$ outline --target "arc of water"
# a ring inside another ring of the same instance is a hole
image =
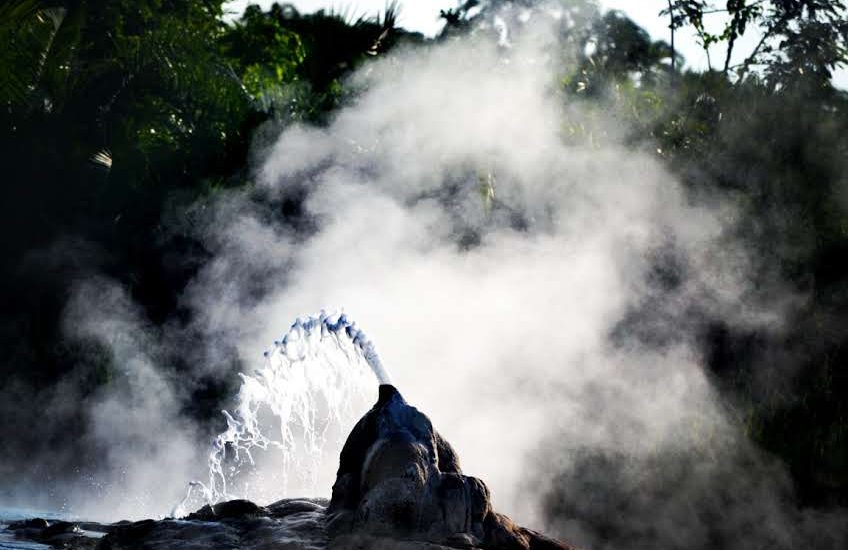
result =
[[[233,411],[223,411],[228,427],[215,438],[208,460],[209,470],[209,484],[193,482],[190,489],[199,488],[209,504],[233,497],[228,486],[231,476],[224,467],[229,462],[254,464],[253,450],[275,447],[282,452],[282,471],[283,485],[287,484],[290,471],[296,464],[296,453],[304,453],[313,461],[312,468],[316,470],[329,425],[343,421],[350,396],[363,386],[364,378],[376,377],[379,384],[389,384],[390,379],[372,343],[346,314],[321,311],[320,315],[298,318],[289,330],[265,355],[264,365],[251,374],[240,374],[242,381]],[[265,407],[280,420],[280,429],[277,439],[264,433],[260,425],[259,411]],[[322,425],[317,416],[319,404],[327,407],[327,417]],[[298,437],[302,440],[304,449],[296,449]]]

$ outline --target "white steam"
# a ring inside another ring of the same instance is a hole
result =
[[[662,457],[698,475],[684,475],[680,491],[720,483],[713,470],[739,481],[720,490],[733,491],[728,518],[742,508],[756,511],[750,522],[777,526],[788,517],[777,499],[786,483],[780,468],[765,468],[715,395],[692,342],[699,315],[711,315],[733,325],[777,326],[781,311],[752,299],[748,257],[729,239],[735,211],[723,204],[697,205],[651,154],[632,151],[608,136],[621,135],[618,120],[588,117],[558,90],[554,35],[521,29],[510,28],[508,50],[482,34],[388,57],[365,66],[352,81],[362,93],[325,128],[291,126],[281,133],[259,170],[261,201],[241,193],[219,203],[205,239],[216,255],[189,287],[184,301],[194,312],[201,346],[233,345],[246,365],[261,369],[261,353],[295,317],[324,307],[343,307],[367,329],[405,399],[429,415],[435,426],[458,451],[464,472],[481,478],[491,487],[495,508],[534,528],[556,527],[559,534],[602,548],[601,533],[579,516],[553,520],[548,492],[572,492],[603,507],[611,502],[602,483],[595,493],[587,480],[605,470],[585,470],[587,454],[627,459],[613,463],[622,486],[640,487],[640,480],[662,481],[662,467],[649,471],[622,467],[629,460]],[[118,454],[132,447],[126,443],[175,428],[173,397],[146,358],[119,343],[114,347],[149,380],[135,387],[138,411],[115,397],[95,405],[95,418]],[[656,518],[654,546],[686,547],[687,537],[703,537],[689,519],[698,506],[672,491],[643,503],[646,510],[658,503],[687,511]],[[166,462],[182,473],[195,455],[178,443],[149,448],[149,469],[137,474],[153,483]],[[273,215],[275,202],[296,194],[305,195],[305,231]],[[657,291],[656,257],[674,258],[673,285]],[[241,496],[266,501],[283,494],[280,486],[252,486]],[[631,311],[647,307],[658,313],[659,324],[625,323]],[[631,331],[646,331],[665,343],[651,349],[630,336]],[[569,136],[569,128],[592,126],[592,139]],[[767,501],[751,503],[741,496],[752,486]],[[744,530],[749,523],[728,521],[729,529]],[[129,456],[126,465],[133,472],[141,463]],[[751,460],[738,460],[740,447]],[[181,428],[169,439],[181,442]],[[100,324],[101,335],[114,329]]]
[[[77,516],[96,519],[109,519],[127,517],[162,516],[165,501],[176,502],[184,492],[184,483],[194,471],[196,462],[202,459],[203,449],[197,447],[193,424],[182,413],[181,399],[174,389],[178,385],[168,378],[161,364],[161,343],[155,330],[144,321],[141,314],[122,289],[106,279],[96,277],[78,285],[66,313],[65,324],[68,334],[85,339],[98,339],[108,346],[111,361],[119,370],[114,380],[93,397],[88,405],[88,426],[86,446],[94,453],[90,467],[83,470],[77,486],[68,491],[67,509]]]
[[[678,183],[652,158],[615,144],[567,143],[562,127],[582,115],[553,90],[555,67],[537,45],[549,43],[531,34],[527,43],[515,36],[509,52],[480,37],[374,63],[356,77],[365,92],[326,129],[295,127],[282,132],[260,173],[270,192],[284,195],[294,184],[308,187],[307,209],[320,229],[293,250],[286,281],[253,310],[256,317],[277,321],[239,343],[245,355],[253,353],[284,320],[324,304],[343,304],[368,328],[403,395],[431,416],[436,427],[456,446],[466,472],[482,478],[491,486],[496,507],[538,527],[538,499],[527,494],[527,456],[553,435],[588,446],[637,451],[695,443],[677,436],[697,425],[718,436],[732,430],[718,406],[702,370],[682,334],[669,337],[682,343],[659,353],[613,346],[608,337],[618,322],[650,292],[645,279],[656,251],[670,246],[686,265],[684,280],[671,298],[682,311],[694,302],[734,323],[765,323],[772,318],[746,299],[745,256],[724,239],[728,211],[689,205]],[[270,239],[256,248],[275,246]]]

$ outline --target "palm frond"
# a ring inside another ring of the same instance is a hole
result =
[[[112,153],[108,149],[104,149],[97,152],[89,158],[89,161],[94,164],[108,170],[111,169],[113,162]]]
[[[51,51],[53,41],[64,19],[66,10],[60,7],[47,7],[37,0],[14,0],[0,5],[0,43],[4,43],[4,48],[0,50],[0,101],[8,105],[20,104],[24,102],[37,85]]]

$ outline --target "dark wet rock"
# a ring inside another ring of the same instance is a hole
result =
[[[122,526],[103,538],[96,550],[104,550],[179,549],[193,550],[210,549],[231,549],[240,548],[238,535],[222,523],[213,522],[170,520],[158,521],[146,520]]]
[[[50,521],[40,518],[34,518],[11,523],[6,529],[14,534],[16,538],[36,542],[56,548],[61,548],[69,550],[91,550],[97,545],[97,539],[90,536],[76,523],[61,521]]]
[[[481,550],[476,547],[465,545],[448,546],[422,541],[397,539],[392,537],[381,537],[369,535],[357,534],[340,535],[330,542],[329,550],[456,550],[460,548],[464,550]]]
[[[46,519],[40,518],[33,518],[14,522],[7,527],[8,530],[15,531],[25,529],[46,529],[50,524]]]
[[[136,541],[142,541],[157,528],[157,521],[150,519],[140,521],[132,522],[118,526],[111,534],[114,535],[113,540],[120,540],[125,542]],[[104,541],[110,537],[104,537]]]
[[[118,527],[104,538],[96,550],[224,550],[228,549],[257,550],[323,550],[327,548],[327,538],[325,532],[325,499],[285,499],[264,507],[245,500],[235,500],[204,507],[184,519],[168,519],[160,521],[146,520]]]
[[[268,510],[248,500],[237,499],[213,505],[206,505],[196,512],[189,515],[186,519],[191,520],[214,521],[229,518],[239,518],[251,516],[257,516],[268,515]]]
[[[281,518],[293,514],[305,512],[323,512],[329,502],[327,499],[284,499],[267,506],[268,513],[273,517]]]
[[[60,535],[73,534],[77,534],[81,532],[80,527],[74,523],[63,521],[57,521],[47,526],[41,533],[44,538],[56,537]]]
[[[349,541],[369,540],[372,545],[384,538],[454,548],[481,548],[495,550],[569,550],[571,546],[515,525],[509,518],[492,510],[489,491],[482,480],[462,474],[456,452],[435,430],[427,416],[408,404],[393,386],[381,385],[377,403],[355,426],[342,450],[339,469],[327,513],[328,532],[334,544],[355,544]]]

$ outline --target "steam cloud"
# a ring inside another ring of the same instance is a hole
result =
[[[161,513],[164,502],[177,502],[184,490],[185,483],[195,468],[194,463],[202,459],[204,449],[195,443],[193,424],[181,415],[181,404],[173,383],[159,367],[161,351],[154,329],[145,323],[123,290],[106,280],[96,278],[79,286],[66,312],[66,329],[79,338],[103,338],[113,356],[113,361],[122,367],[123,374],[100,395],[96,395],[89,407],[89,429],[86,435],[92,448],[101,450],[105,459],[105,468],[102,460],[89,474],[92,486],[99,489],[95,494],[85,491],[84,501],[70,503],[74,513],[113,517],[133,517],[139,514]]]
[[[201,227],[213,258],[191,284],[183,299],[195,317],[189,331],[201,357],[215,357],[232,349],[248,365],[257,365],[263,351],[297,316],[341,306],[368,332],[397,386],[457,448],[465,472],[482,478],[491,487],[495,507],[532,527],[549,530],[587,548],[837,547],[845,542],[844,515],[798,511],[785,470],[751,445],[705,375],[696,344],[697,328],[704,317],[720,318],[731,325],[778,331],[785,301],[764,301],[747,276],[752,259],[732,237],[735,211],[718,198],[693,200],[650,153],[630,150],[614,137],[622,133],[612,110],[607,121],[587,114],[556,91],[555,34],[531,21],[496,40],[483,33],[384,58],[361,69],[351,82],[361,93],[325,128],[289,125],[263,156],[256,189],[222,198]],[[108,446],[109,462],[129,473],[112,480],[130,494],[143,492],[164,508],[177,501],[193,469],[203,466],[204,440],[180,412],[182,395],[157,366],[156,349],[185,341],[185,327],[157,335],[138,318],[120,289],[94,283],[81,287],[69,314],[70,326],[90,337],[99,333],[131,374],[125,387],[115,388],[91,405],[95,439]],[[307,197],[297,216],[280,217],[280,205],[293,198]],[[150,506],[115,508],[116,516],[135,516],[152,511]],[[589,127],[594,138],[568,136],[568,125]],[[195,373],[207,375],[216,361],[197,361]]]

